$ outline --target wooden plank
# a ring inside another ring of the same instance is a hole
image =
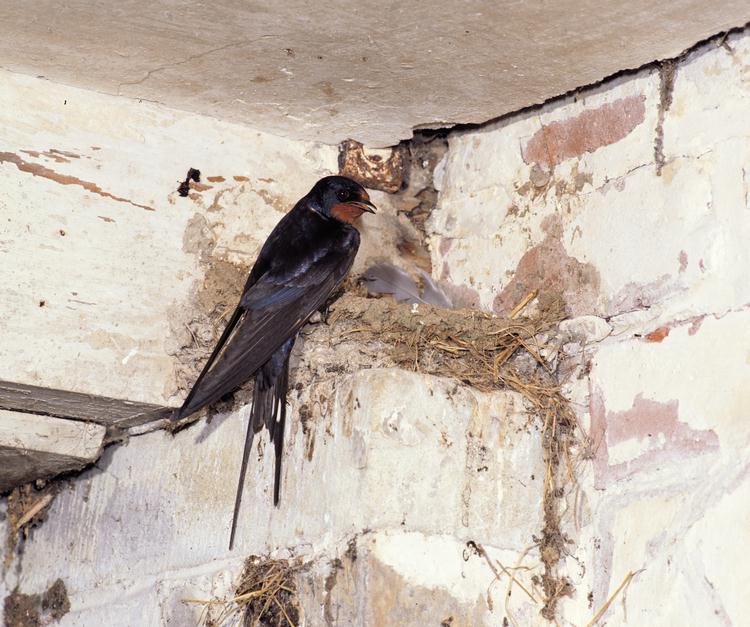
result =
[[[38,479],[47,478],[66,472],[80,469],[97,460],[101,453],[107,429],[103,425],[20,412],[0,410],[0,492],[5,492],[21,484]]]
[[[134,402],[126,400],[17,383],[6,381],[0,381],[0,409],[19,412],[24,412],[95,423],[102,425],[113,431],[117,429],[121,430],[140,425],[167,417],[174,408],[155,404]]]

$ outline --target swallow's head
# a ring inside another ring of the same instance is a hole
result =
[[[319,213],[328,218],[332,218],[341,222],[351,224],[365,212],[374,213],[375,208],[366,191],[360,184],[346,177],[340,176],[329,176],[319,180],[308,195],[311,207]]]

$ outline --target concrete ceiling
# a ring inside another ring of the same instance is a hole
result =
[[[750,21],[750,3],[746,0],[629,0],[484,0],[411,2],[336,0],[324,3],[284,0],[279,2],[163,0],[4,0],[0,5],[0,67],[110,94],[160,102],[168,106],[239,122],[283,136],[334,143],[350,137],[372,146],[390,145],[410,136],[412,129],[485,121],[599,80],[622,69],[635,68],[656,59],[672,57],[703,38]]]

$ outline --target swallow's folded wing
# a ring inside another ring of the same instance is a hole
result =
[[[216,349],[178,414],[180,418],[187,416],[208,404],[212,403],[238,388],[254,374],[287,339],[295,335],[311,314],[322,306],[351,268],[357,250],[355,246],[331,247],[294,272],[266,272],[243,295],[238,308],[233,315]]]

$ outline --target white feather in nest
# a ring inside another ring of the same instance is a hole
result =
[[[418,268],[423,285],[421,292],[417,283],[409,273],[389,263],[379,263],[370,267],[363,275],[370,293],[383,293],[392,294],[397,302],[407,302],[411,304],[429,304],[445,308],[453,308],[451,301],[441,288],[435,282],[430,275]]]

